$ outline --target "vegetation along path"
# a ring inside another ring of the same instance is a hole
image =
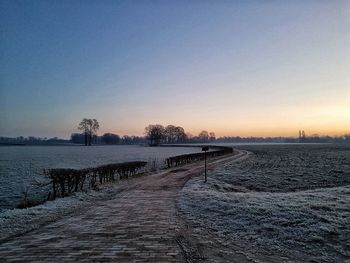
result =
[[[189,255],[184,251],[183,240],[179,240],[179,233],[183,232],[183,226],[177,212],[176,205],[176,197],[179,191],[189,179],[203,173],[203,163],[194,163],[149,176],[144,176],[131,179],[114,197],[107,201],[98,201],[79,212],[33,231],[6,241],[0,244],[0,262],[70,262],[74,261],[87,262],[182,262],[189,261]],[[246,152],[236,152],[236,154],[211,160],[208,165],[209,169],[233,158],[239,159],[245,156]]]

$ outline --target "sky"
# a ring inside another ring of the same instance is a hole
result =
[[[100,124],[99,134],[111,132],[123,135],[142,135],[147,124],[172,124],[184,127],[187,132],[196,135],[202,130],[213,131],[218,136],[297,136],[300,129],[308,134],[335,135],[350,133],[350,1],[280,1],[276,0],[258,1],[198,1],[91,1],[39,1],[0,1],[0,136],[34,136],[67,138],[77,130],[78,123],[84,118],[96,118]]]

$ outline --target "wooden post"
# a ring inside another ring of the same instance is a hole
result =
[[[206,169],[207,165],[207,151],[205,151],[205,184],[207,181],[207,167]]]
[[[204,181],[206,184],[207,180],[207,152],[209,149],[209,147],[205,146],[206,147],[202,147],[202,151],[204,151],[205,167],[204,166],[205,172],[205,179]]]

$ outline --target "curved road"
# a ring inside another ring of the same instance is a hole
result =
[[[183,230],[184,225],[178,215],[176,205],[176,197],[179,191],[190,178],[200,175],[203,171],[203,164],[195,163],[169,170],[155,175],[133,178],[128,185],[108,201],[98,201],[80,213],[69,216],[18,237],[15,237],[0,244],[0,262],[71,262],[75,261],[86,262],[190,262],[178,237]],[[240,151],[236,154],[209,161],[208,168],[212,168],[224,162],[245,158],[248,153],[244,151]]]

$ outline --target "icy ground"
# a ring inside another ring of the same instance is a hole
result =
[[[100,187],[98,191],[91,190],[87,192],[78,192],[69,197],[59,198],[53,201],[48,201],[43,204],[33,207],[25,209],[7,209],[0,213],[0,242],[12,236],[16,236],[35,229],[39,228],[39,227],[48,223],[53,222],[63,217],[71,214],[78,213],[83,209],[86,209],[95,202],[110,199],[113,195],[117,193],[119,188],[128,183],[127,180],[118,182],[118,184],[108,183]]]
[[[43,169],[58,168],[73,168],[77,169],[97,166],[110,163],[116,163],[132,161],[146,161],[150,164],[154,163],[161,168],[164,164],[164,159],[168,157],[182,154],[200,152],[200,147],[146,147],[135,145],[103,145],[94,147],[71,146],[0,146],[0,213],[6,209],[11,209],[17,207],[23,200],[25,192],[31,201],[39,201],[48,197],[49,187],[45,187],[39,186],[37,182],[44,184],[48,182],[47,178],[43,174]]]
[[[215,233],[223,242],[244,242],[252,257],[259,252],[268,255],[280,255],[296,262],[350,262],[350,148],[331,146],[261,146],[247,147],[253,154],[241,162],[233,162],[209,172],[209,180],[207,184],[203,183],[201,178],[195,178],[188,182],[180,194],[178,202],[181,212],[192,222]]]

